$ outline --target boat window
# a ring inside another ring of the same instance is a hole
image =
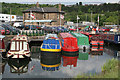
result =
[[[15,42],[17,43],[16,48],[16,50],[19,50],[19,42]]]
[[[23,49],[26,50],[27,50],[27,42],[23,42]]]
[[[22,41],[20,41],[20,50],[22,50]]]
[[[15,41],[11,43],[11,50],[15,50]]]

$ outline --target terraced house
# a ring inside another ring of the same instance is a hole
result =
[[[24,11],[23,12],[23,23],[26,25],[40,25],[53,26],[57,26],[64,25],[64,16],[65,12],[63,11],[61,11],[61,4],[58,4],[58,8],[54,7],[39,7],[39,3],[37,1],[36,7],[31,8]]]

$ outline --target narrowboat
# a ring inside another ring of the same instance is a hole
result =
[[[84,50],[79,50],[79,54],[78,59],[81,60],[88,60],[88,55],[90,51],[89,50],[83,51]]]
[[[47,34],[44,40],[43,39],[43,44],[41,46],[41,63],[42,69],[48,71],[52,71],[59,70],[59,67],[61,63],[61,44],[57,36],[57,34]]]
[[[105,43],[106,42],[115,43],[116,44],[120,44],[120,34],[100,34],[103,35]]]
[[[10,72],[13,73],[20,75],[19,74],[27,73],[28,71],[28,66],[30,59],[25,58],[23,59],[10,59],[8,60],[8,64],[10,67]]]
[[[71,33],[73,36],[77,38],[77,42],[79,47],[79,49],[84,49],[85,50],[90,48],[89,41],[88,37],[86,35],[79,33]]]
[[[62,55],[69,56],[78,56],[79,48],[77,42],[77,38],[76,38],[69,33],[60,33],[59,36],[60,40],[62,44]]]
[[[3,38],[6,36],[0,35],[0,53],[1,57],[3,53],[4,54],[6,51],[4,42]]]
[[[71,66],[76,67],[77,65],[77,60],[78,56],[73,56],[75,57],[71,56],[73,57],[67,56],[62,56],[63,62],[63,67],[67,67],[69,64],[70,68]]]
[[[10,58],[30,58],[30,51],[28,43],[28,39],[27,36],[23,35],[17,35],[12,39],[11,40],[10,45],[10,49],[7,54],[7,57]]]
[[[94,34],[87,32],[80,31],[80,33],[84,34],[89,37],[89,42],[92,47],[97,48],[99,46],[103,46],[104,44],[104,38],[105,37],[101,36],[101,34],[96,33],[98,34],[94,33]]]

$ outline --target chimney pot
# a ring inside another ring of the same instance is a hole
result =
[[[61,12],[61,4],[57,5],[59,6],[59,12]]]

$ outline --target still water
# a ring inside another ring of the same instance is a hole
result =
[[[7,60],[3,60],[2,63],[2,72],[0,72],[4,74],[1,74],[2,78],[71,78],[76,77],[76,76],[84,73],[88,74],[93,73],[97,73],[101,72],[101,68],[105,62],[109,60],[110,59],[115,58],[119,58],[117,57],[120,53],[120,51],[117,50],[112,48],[112,45],[111,47],[105,46],[104,46],[103,50],[99,51],[100,50],[96,51],[87,51],[85,52],[81,51],[80,50],[79,55],[76,59],[76,63],[75,61],[73,65],[69,65],[63,66],[65,63],[62,57],[61,58],[61,63],[59,70],[51,71],[45,71],[43,70],[41,65],[40,62],[40,54],[41,53],[37,52],[38,53],[32,52],[31,59],[17,60],[18,59]],[[17,70],[18,67],[21,70]],[[68,61],[69,63],[69,60]]]

